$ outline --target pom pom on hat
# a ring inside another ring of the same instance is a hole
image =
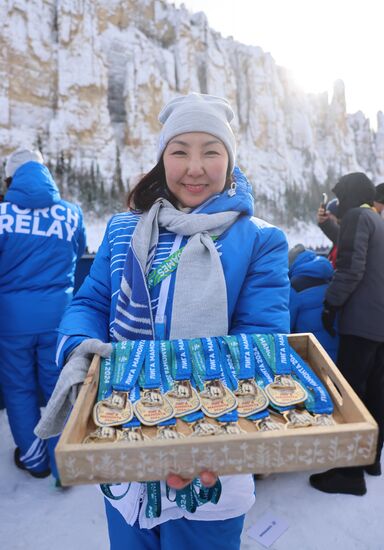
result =
[[[37,150],[34,151],[29,149],[18,149],[8,157],[5,168],[6,179],[13,176],[17,169],[26,163],[31,161],[39,163],[44,165],[44,161],[41,153]]]
[[[236,154],[236,141],[230,123],[234,117],[234,113],[228,101],[223,98],[206,94],[190,93],[189,95],[177,97],[170,101],[162,110],[159,115],[159,120],[163,125],[160,135],[157,154],[157,159],[160,159],[169,141],[176,136],[184,133],[195,132],[203,132],[211,134],[221,140],[225,146],[229,157],[229,172],[232,172],[234,167]]]

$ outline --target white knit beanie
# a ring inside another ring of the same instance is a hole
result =
[[[26,163],[31,161],[39,163],[44,165],[44,161],[42,155],[39,150],[22,149],[18,149],[8,157],[6,164],[5,169],[6,178],[12,177],[18,168]]]
[[[157,160],[160,159],[169,141],[176,136],[184,133],[195,132],[203,132],[211,134],[221,140],[225,146],[229,157],[229,172],[232,172],[234,167],[236,154],[236,141],[230,123],[234,117],[234,113],[228,101],[223,98],[205,94],[195,93],[191,93],[187,95],[178,97],[170,101],[161,111],[159,115],[159,120],[163,125],[160,135],[157,154]]]

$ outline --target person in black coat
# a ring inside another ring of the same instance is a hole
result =
[[[380,457],[383,444],[384,420],[384,221],[373,206],[375,198],[375,187],[369,178],[363,173],[352,173],[342,177],[333,190],[339,201],[337,217],[341,220],[335,273],[326,293],[322,317],[324,326],[330,333],[334,333],[334,319],[339,312],[339,322],[338,327],[340,339],[337,366],[366,406],[379,425],[379,436],[375,463],[365,468],[366,472],[373,475],[381,475]],[[344,493],[358,495],[363,495],[366,491],[363,467],[333,469],[324,473],[310,476],[310,483],[315,488],[328,493]]]

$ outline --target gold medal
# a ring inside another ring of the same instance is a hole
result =
[[[144,389],[141,394],[141,398],[134,404],[135,413],[142,424],[149,426],[153,426],[172,418],[174,415],[174,411],[172,406],[168,399],[163,395],[161,393],[159,389]]]
[[[242,429],[238,423],[239,422],[226,422],[228,423],[223,423],[221,424],[222,432],[226,434],[233,435],[237,435],[241,434],[246,433],[246,431]]]
[[[166,393],[166,396],[170,402],[174,410],[174,417],[181,417],[199,410],[201,405],[198,393],[192,386],[190,380],[181,380],[179,381],[174,381],[174,385],[172,389]]]
[[[117,442],[120,436],[119,433],[121,431],[109,426],[105,426],[103,427],[99,427],[83,439],[83,443],[110,443]]]
[[[336,425],[336,423],[331,414],[315,414],[313,419],[314,421],[314,425],[319,426],[331,426]]]
[[[170,440],[179,439],[184,437],[184,435],[176,430],[176,426],[158,426],[157,432],[156,439],[166,440]]]
[[[300,411],[296,410],[289,410],[287,411],[283,411],[283,415],[286,420],[285,428],[289,429],[294,428],[298,428],[312,426],[314,423],[314,419],[308,411],[304,410]]]
[[[129,422],[133,416],[133,408],[129,398],[128,392],[113,390],[111,395],[107,399],[100,401],[94,406],[93,413],[93,418],[96,425],[101,427],[106,426],[117,426]]]
[[[258,387],[254,379],[243,379],[238,381],[238,388],[234,393],[238,402],[237,410],[240,417],[246,417],[265,409],[269,403],[268,399],[264,391]]]
[[[285,407],[294,405],[302,402],[306,400],[308,396],[306,391],[302,385],[300,384],[289,375],[276,375],[274,381],[266,386],[265,390],[268,397],[273,404],[279,407]]]
[[[258,431],[264,432],[267,431],[271,431],[280,430],[284,428],[284,425],[275,421],[269,416],[268,416],[261,419],[254,421],[254,423]]]
[[[143,433],[141,426],[136,426],[134,427],[124,428],[119,432],[118,437],[118,441],[126,441],[132,443],[136,443],[151,439]]]
[[[199,395],[201,403],[201,410],[208,416],[214,418],[218,417],[233,410],[237,407],[237,399],[230,389],[225,386],[219,379],[212,379],[214,380],[209,380],[204,383],[204,390]]]
[[[192,436],[199,436],[197,437],[203,436],[203,437],[207,436],[218,435],[222,433],[222,428],[218,424],[210,422],[207,418],[203,418],[194,423]]]

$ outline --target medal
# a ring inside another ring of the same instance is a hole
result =
[[[105,400],[99,401],[95,406],[93,410],[93,420],[97,426],[114,426],[123,424],[130,421],[133,416],[133,408],[131,403],[129,400],[129,392],[120,392],[113,390],[111,395]]]
[[[144,389],[141,393],[140,399],[135,403],[134,408],[137,417],[142,424],[149,426],[153,426],[172,418],[174,413],[173,408],[171,404],[166,397],[161,394],[160,389]]]
[[[238,388],[234,393],[238,402],[238,406],[237,408],[239,416],[246,417],[265,409],[268,405],[269,401],[263,390],[257,386],[255,380],[251,379],[246,379],[242,380],[239,380]]]
[[[205,415],[212,418],[216,418],[235,409],[237,405],[237,400],[233,393],[218,379],[209,380],[204,383],[204,390],[199,395],[201,403],[201,408]]]
[[[130,421],[133,416],[133,409],[132,404],[129,398],[130,392],[136,383],[144,360],[144,356],[147,344],[145,340],[139,340],[134,343],[129,353],[130,343],[124,342],[116,345],[115,354],[115,364],[112,388],[112,392],[108,397],[97,402],[94,407],[93,412],[93,419],[96,425],[101,427],[106,426],[115,426],[124,424]]]
[[[275,362],[274,367],[271,365],[275,373],[274,381],[266,386],[265,390],[268,397],[273,404],[278,407],[290,407],[296,404],[301,403],[307,399],[308,395],[305,389],[291,375],[291,368],[289,358],[290,357],[287,336],[283,334],[275,334],[273,337],[275,348]]]
[[[254,421],[255,426],[257,430],[263,432],[280,430],[284,428],[283,424],[277,422],[269,415],[265,417]]]
[[[221,428],[223,433],[231,435],[238,435],[242,434],[247,433],[246,431],[242,429],[238,423],[239,422],[229,422],[221,424]]]
[[[233,361],[239,363],[238,384],[237,390],[234,392],[238,402],[237,410],[240,417],[249,417],[267,408],[269,401],[264,391],[256,382],[256,364],[252,340],[250,336],[245,334],[240,334],[235,337],[224,337],[225,341],[228,343]],[[228,341],[232,338],[237,339],[239,358],[236,357],[234,346]]]
[[[200,409],[201,404],[198,393],[192,386],[190,379],[192,375],[192,362],[187,342],[181,339],[179,339],[173,342],[173,349],[175,353],[176,368],[175,379],[172,389],[165,394],[174,409],[174,417],[181,417],[192,413]]]
[[[213,338],[205,338],[201,339],[204,352],[206,373],[205,374],[204,388],[199,395],[201,403],[201,408],[205,415],[209,417],[216,418],[233,410],[237,407],[237,401],[235,396],[229,388],[225,386],[222,380],[222,371],[220,363],[220,354],[216,343]]]
[[[285,411],[282,413],[287,423],[286,422],[285,428],[289,429],[292,428],[298,428],[312,426],[314,423],[314,419],[308,411],[304,410],[300,411],[293,409],[291,410]]]
[[[206,418],[202,418],[193,424],[193,430],[192,437],[196,436],[200,437],[201,436],[206,437],[204,436],[218,435],[222,432],[221,427],[217,424],[213,422]]]
[[[140,442],[151,439],[143,433],[141,426],[134,426],[130,427],[123,428],[120,432],[118,439],[120,441],[124,441],[132,443],[138,443]]]
[[[336,425],[336,423],[332,415],[328,414],[315,414],[313,418],[314,421],[314,425],[319,426],[332,426]]]
[[[266,393],[271,402],[278,407],[288,407],[305,401],[307,397],[307,393],[303,387],[289,375],[276,375],[274,382],[266,386]]]
[[[119,441],[119,430],[108,426],[103,427],[99,427],[84,438],[83,443],[111,443]]]
[[[170,440],[179,439],[184,437],[184,435],[176,430],[176,426],[175,425],[172,425],[168,426],[158,426],[157,431],[156,439],[165,440]]]
[[[134,407],[135,414],[141,423],[148,426],[153,426],[172,418],[175,414],[172,406],[168,399],[161,393],[160,366],[159,353],[160,349],[160,345],[159,341],[151,341],[149,343],[147,356],[145,360],[145,387],[141,392],[141,398],[135,402]]]

